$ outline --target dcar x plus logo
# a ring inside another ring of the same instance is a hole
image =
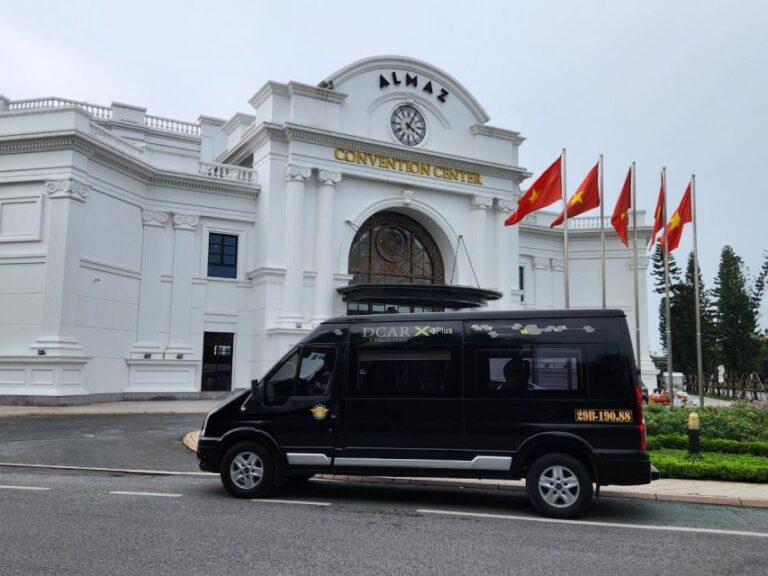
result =
[[[439,334],[452,334],[454,329],[450,328],[425,326],[425,327],[414,326],[415,334],[414,332],[414,337],[423,336],[427,336]]]

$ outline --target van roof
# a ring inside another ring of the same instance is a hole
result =
[[[411,322],[420,321],[449,321],[505,319],[540,319],[565,318],[625,317],[624,311],[617,309],[570,309],[566,310],[519,310],[497,311],[464,311],[417,313],[385,314],[341,316],[325,320],[322,324],[376,323],[404,321]]]

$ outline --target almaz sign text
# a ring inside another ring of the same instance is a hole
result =
[[[404,83],[406,87],[419,88],[419,80],[418,75],[393,71],[385,76],[384,74],[379,74],[379,85],[380,89],[384,89],[392,85],[399,86]],[[429,94],[433,94],[437,93],[436,97],[439,102],[445,103],[449,93],[445,88],[434,88],[431,80],[428,80],[422,87],[422,91]]]

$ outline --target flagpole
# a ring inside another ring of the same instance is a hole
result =
[[[633,224],[633,253],[634,275],[634,302],[635,324],[636,362],[638,371],[641,371],[640,323],[639,300],[639,279],[638,264],[637,229],[636,198],[635,165],[634,160],[631,165],[631,174],[630,178],[631,186],[631,201]]]
[[[565,300],[565,309],[570,309],[569,286],[569,264],[568,241],[568,225],[566,181],[566,149],[563,147],[561,156],[562,160],[561,183],[562,192],[564,223],[563,248],[564,246],[564,278]]]
[[[674,395],[673,384],[672,338],[671,329],[670,283],[669,274],[669,253],[668,249],[669,243],[667,213],[667,196],[666,173],[666,167],[662,167],[662,177],[663,199],[662,206],[664,227],[663,236],[664,243],[662,247],[664,267],[665,293],[666,331],[668,388],[670,407],[673,408],[673,399]]]
[[[693,249],[694,257],[694,294],[695,316],[696,340],[697,366],[697,378],[699,390],[699,396],[700,406],[704,406],[704,380],[703,369],[702,346],[701,321],[700,316],[700,292],[698,258],[697,229],[696,206],[695,175],[691,175],[691,193],[694,247]]]
[[[606,310],[606,272],[605,249],[605,238],[603,188],[603,155],[600,153],[598,167],[599,177],[598,181],[599,191],[600,213],[600,227],[601,249],[601,280],[602,308]]]

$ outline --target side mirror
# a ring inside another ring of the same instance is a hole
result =
[[[251,382],[251,395],[248,404],[250,408],[255,410],[263,407],[263,382],[261,382],[257,379],[253,379]]]

